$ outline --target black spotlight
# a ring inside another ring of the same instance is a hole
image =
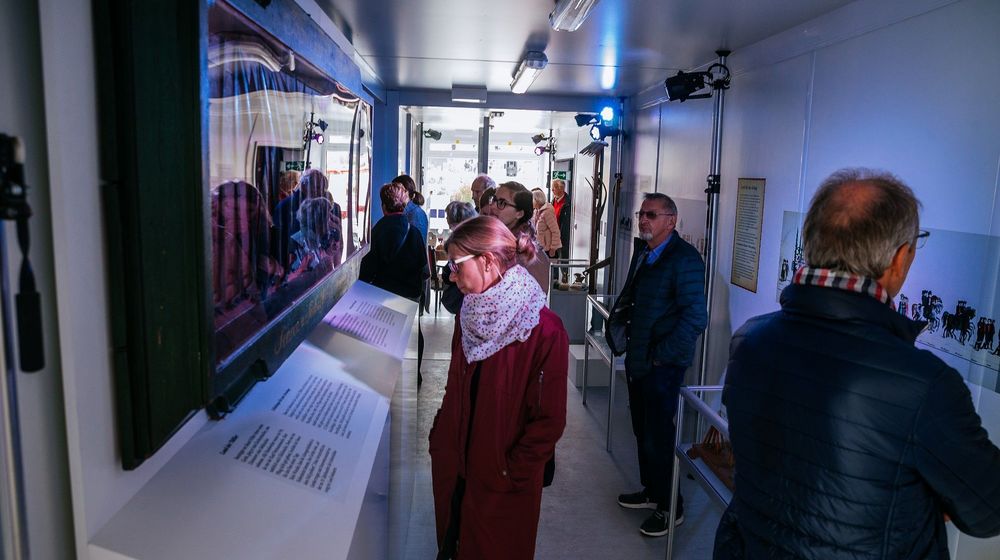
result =
[[[600,141],[610,136],[615,136],[619,133],[618,129],[610,125],[598,122],[592,125],[590,131],[591,138],[596,141]]]
[[[680,71],[674,76],[666,79],[664,84],[669,101],[683,101],[690,99],[710,98],[715,90],[729,89],[731,80],[729,68],[724,65],[717,63],[710,66],[707,71],[687,73]],[[695,94],[695,92],[707,88],[711,89],[705,93]]]
[[[708,73],[702,72],[686,73],[680,70],[676,75],[665,80],[665,88],[669,101],[684,101],[687,99],[708,98],[712,95],[710,93],[691,95],[707,86]]]
[[[582,113],[574,115],[575,121],[578,127],[581,127],[598,122],[598,118],[597,114],[589,113]]]
[[[442,136],[442,132],[431,129],[426,129],[423,134],[425,138],[429,138],[433,140],[440,140]]]
[[[538,133],[540,134],[532,135],[531,139],[534,144],[538,144],[549,139],[549,138],[542,133]]]
[[[328,127],[328,123],[321,119],[318,119],[315,125],[319,127],[321,131],[325,131]]]

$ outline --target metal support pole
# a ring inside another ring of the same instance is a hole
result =
[[[616,376],[614,355],[612,355],[609,365],[609,395],[607,423],[607,434],[606,449],[608,453],[612,452],[613,413],[615,392]]]
[[[553,137],[553,129],[550,127],[549,132],[547,145],[549,149],[547,153],[548,157],[548,172],[546,180],[546,195],[549,200],[551,200],[551,190],[553,167],[554,161],[555,141]]]
[[[617,293],[616,279],[617,263],[617,252],[618,220],[620,209],[620,178],[622,178],[624,131],[614,139],[616,149],[615,168],[613,175],[616,179],[611,198],[611,208],[608,212],[611,239],[610,239],[608,255],[611,259],[608,272],[605,293]],[[618,116],[619,128],[623,130],[624,118],[624,99],[620,97]]]
[[[589,352],[590,344],[589,339],[587,339],[585,334],[584,346],[585,346],[584,364],[582,384],[582,403],[585,408],[587,404],[587,388],[589,364]]]
[[[674,446],[672,453],[673,468],[672,473],[670,500],[670,508],[668,520],[668,529],[669,529],[666,554],[665,559],[670,560],[673,558],[673,550],[679,485],[680,471],[680,462],[677,447],[680,443],[683,432],[683,424],[685,401],[683,395],[679,395],[678,400]]]
[[[14,329],[8,295],[6,245],[4,224],[0,223],[0,303],[0,327],[3,337],[0,349],[2,355],[3,379],[0,383],[0,455],[0,475],[0,519],[7,527],[0,526],[0,556],[9,551],[14,559],[29,558],[21,447],[17,398],[17,371],[12,352],[13,347],[11,335]],[[2,542],[6,535],[10,543]]]
[[[404,167],[405,173],[410,174],[412,173],[412,152],[413,126],[413,115],[407,110],[405,118],[405,156]],[[393,173],[393,177],[398,174],[398,171]]]
[[[416,128],[416,148],[415,159],[413,167],[409,174],[413,178],[415,183],[418,188],[423,184],[424,149],[425,140],[424,135],[425,126],[423,122],[419,122]]]
[[[717,89],[714,96],[713,133],[711,161],[707,192],[708,208],[708,221],[706,234],[706,294],[708,325],[702,337],[700,369],[698,381],[699,385],[706,385],[708,355],[710,350],[710,341],[712,330],[712,321],[716,271],[718,265],[717,252],[719,211],[718,206],[720,187],[721,150],[725,89]],[[729,50],[720,50],[715,52],[719,57],[718,64],[725,65]]]
[[[488,115],[483,117],[482,127],[480,129],[480,144],[478,152],[478,160],[479,173],[488,173],[488,163],[489,153],[488,146],[490,138],[490,118]]]

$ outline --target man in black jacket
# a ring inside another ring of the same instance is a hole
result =
[[[919,231],[918,202],[910,189],[892,175],[863,169],[839,170],[822,184],[813,199],[803,227],[804,266],[781,295],[781,311],[751,319],[733,337],[723,401],[727,408],[736,472],[734,497],[718,528],[714,558],[879,558],[938,559],[949,558],[945,522],[949,517],[961,531],[982,538],[1000,533],[1000,451],[988,438],[961,375],[929,351],[915,349],[914,342],[924,324],[895,313],[891,301],[901,288],[919,246],[929,234]]]
[[[692,363],[698,337],[708,324],[704,288],[704,263],[698,251],[676,233],[677,209],[672,199],[661,193],[647,194],[637,215],[640,230],[625,284],[612,310],[608,327],[609,343],[616,355],[624,350],[632,426],[636,439],[642,491],[619,495],[618,504],[626,508],[655,510],[639,528],[642,535],[654,537],[667,535],[675,432],[674,421],[680,387],[686,370]],[[679,495],[675,525],[683,523],[683,500]]]

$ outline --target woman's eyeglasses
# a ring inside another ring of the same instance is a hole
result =
[[[644,215],[648,220],[654,220],[658,216],[662,215],[667,216],[671,216],[676,214],[672,213],[661,213],[650,211],[637,211],[635,214],[637,219],[641,219]]]
[[[454,273],[458,273],[460,264],[478,256],[474,254],[469,254],[471,255],[466,255],[457,259],[449,259],[447,264],[450,270]]]
[[[495,197],[489,202],[494,205],[501,210],[509,206],[513,206],[513,203],[499,197]]]
[[[915,248],[919,249],[924,247],[930,235],[930,232],[925,230],[920,230],[918,234],[915,239]]]

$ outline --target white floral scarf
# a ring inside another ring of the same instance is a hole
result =
[[[525,342],[534,328],[539,322],[540,311],[545,305],[545,296],[538,283],[522,265],[515,265],[504,274],[501,281],[481,294],[465,294],[461,310],[462,346],[468,363],[484,360],[516,340]]]

